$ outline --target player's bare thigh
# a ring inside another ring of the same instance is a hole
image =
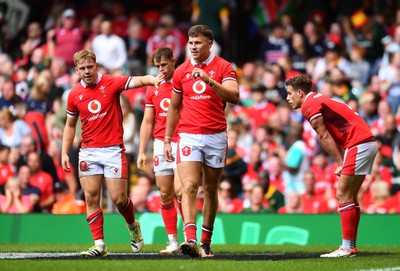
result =
[[[100,208],[100,197],[101,189],[103,181],[103,175],[95,174],[97,175],[92,175],[80,177],[80,180],[81,186],[84,192],[87,206],[87,214],[90,215],[95,212]]]
[[[191,187],[198,188],[198,187],[201,183],[202,163],[203,162],[182,162],[177,164],[178,172],[179,172],[179,176],[181,180],[182,186],[184,190]]]
[[[121,208],[126,205],[127,201],[127,179],[113,178],[106,178],[107,189],[110,197],[111,199],[118,208]]]
[[[337,197],[339,201],[339,203],[352,202],[354,202],[353,201],[357,203],[357,194],[365,178],[365,175],[341,175],[338,182],[337,195]]]
[[[161,200],[163,204],[169,203],[173,202],[175,194],[174,185],[174,175],[159,175],[161,176],[156,176],[156,184],[160,192],[161,196]]]

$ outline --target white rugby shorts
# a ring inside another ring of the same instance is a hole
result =
[[[156,176],[163,176],[174,175],[174,169],[176,169],[176,160],[173,162],[168,162],[165,160],[164,153],[164,144],[163,140],[155,139],[153,145],[154,152],[153,159],[153,164],[155,175]],[[171,142],[172,154],[172,156],[176,158],[177,143],[175,142]]]
[[[191,161],[202,162],[206,165],[213,168],[222,168],[225,166],[227,150],[227,133],[225,132],[215,134],[196,134],[180,133],[179,135],[180,139],[178,143],[177,163]]]
[[[79,177],[89,176],[94,175],[103,175],[107,178],[119,178],[126,179],[128,174],[128,168],[127,161],[125,153],[125,146],[116,145],[118,146],[113,146],[98,148],[81,148],[79,152]]]

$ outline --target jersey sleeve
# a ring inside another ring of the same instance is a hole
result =
[[[125,90],[129,89],[129,85],[134,78],[135,77],[129,76],[117,76],[113,78],[113,84],[116,90],[120,90],[118,91],[121,92]]]
[[[75,118],[79,116],[79,112],[76,106],[75,101],[75,93],[73,90],[69,93],[68,97],[67,102],[66,112],[67,110],[67,116],[69,117],[73,117]]]
[[[155,87],[154,86],[150,86],[146,88],[145,101],[145,107],[154,108],[154,104],[153,103],[152,98],[154,91]]]
[[[301,107],[301,111],[304,117],[310,122],[314,119],[320,116],[322,116],[322,105],[319,98],[317,96],[321,94],[318,94],[314,95],[310,95],[305,101]]]
[[[177,67],[179,68],[174,72],[173,79],[173,91],[179,94],[181,94],[183,91],[182,85],[181,82],[182,82],[181,78],[182,74],[182,70],[181,67]]]

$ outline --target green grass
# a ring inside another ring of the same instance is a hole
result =
[[[248,261],[208,260],[204,259],[198,260],[187,259],[177,260],[139,260],[135,259],[123,260],[109,260],[105,259],[93,260],[82,259],[72,260],[0,260],[0,270],[4,271],[13,270],[43,271],[52,270],[91,270],[95,271],[108,270],[133,270],[137,271],[146,270],[154,271],[159,270],[204,270],[208,271],[221,270],[257,270],[290,271],[294,270],[303,271],[327,271],[336,270],[343,271],[393,268],[387,271],[400,270],[400,247],[376,246],[359,246],[361,256],[345,259],[304,259],[273,261]],[[277,246],[257,245],[212,245],[215,254],[230,253],[235,253],[239,254],[246,253],[305,253],[328,252],[337,248],[333,246],[297,246],[281,245]],[[0,252],[76,252],[85,249],[91,245],[73,244],[1,244]],[[130,247],[124,244],[108,244],[108,252],[130,252]],[[164,247],[160,245],[146,245],[143,252],[157,252]],[[362,252],[377,253],[373,254],[363,255]]]

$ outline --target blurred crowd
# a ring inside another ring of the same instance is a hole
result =
[[[208,24],[216,35],[212,53],[222,56],[235,65],[239,77],[240,91],[240,104],[228,106],[226,112],[228,123],[228,157],[219,189],[219,212],[225,213],[337,213],[335,163],[319,146],[313,130],[297,111],[293,111],[287,103],[284,81],[295,74],[305,73],[313,79],[315,90],[347,104],[368,123],[380,146],[372,174],[367,176],[359,195],[362,213],[400,213],[400,5],[395,1],[361,0],[357,1],[267,0],[241,1],[237,0],[123,1],[54,1],[45,5],[40,1],[29,1],[29,5],[20,0],[0,1],[0,213],[51,212],[57,214],[85,213],[85,205],[77,175],[80,132],[78,128],[70,156],[75,169],[70,173],[64,172],[60,164],[61,137],[66,117],[66,100],[70,90],[78,81],[72,61],[73,53],[84,48],[93,50],[100,65],[99,72],[117,75],[142,75],[155,72],[149,60],[154,49],[164,46],[172,48],[178,65],[188,57],[186,31],[192,24]],[[139,129],[143,114],[145,89],[128,90],[121,98],[124,120],[124,138],[129,164],[130,194],[137,212],[160,212],[160,197],[155,186],[151,159],[145,172],[138,171],[135,166]],[[115,211],[105,195],[102,207],[110,212]],[[202,208],[202,189],[198,196],[198,209]],[[20,20],[14,20],[17,13]]]

